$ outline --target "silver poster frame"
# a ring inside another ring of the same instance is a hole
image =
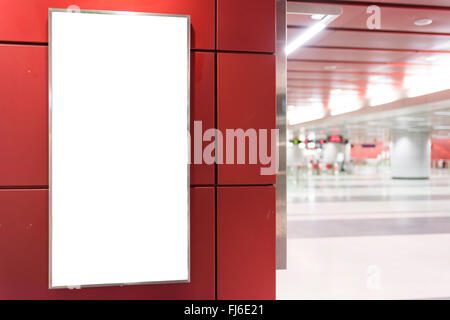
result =
[[[154,16],[185,18],[187,25],[187,118],[187,130],[189,139],[190,127],[190,91],[191,66],[190,62],[191,50],[191,29],[190,15],[150,13],[142,12],[120,11],[96,10],[74,10],[69,8],[65,9],[61,8],[48,8],[48,87],[49,101],[48,118],[49,168],[49,183],[48,187],[49,201],[49,262],[48,277],[49,289],[77,289],[93,287],[105,287],[118,286],[141,285],[167,284],[186,283],[190,283],[191,279],[191,267],[190,230],[190,163],[187,164],[187,183],[186,187],[187,197],[187,238],[188,280],[158,281],[150,281],[123,283],[92,284],[73,286],[52,286],[52,112],[53,108],[52,99],[52,12],[58,12],[81,13],[96,14],[119,15]],[[191,156],[189,140],[187,144],[188,160]]]
[[[282,270],[287,269],[287,195],[286,172],[286,132],[287,128],[286,107],[287,85],[287,57],[285,51],[287,40],[287,23],[286,25],[287,4],[287,0],[276,0],[276,123],[279,134],[277,149],[278,153],[278,170],[276,184],[276,270]]]

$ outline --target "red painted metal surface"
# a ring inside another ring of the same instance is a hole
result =
[[[186,284],[145,285],[135,286],[116,286],[99,288],[67,289],[48,289],[48,190],[0,190],[0,299],[215,299],[215,254],[214,239],[215,235],[214,200],[214,188],[191,188],[191,282]]]
[[[269,130],[267,144],[271,153],[277,150],[270,150],[270,130],[276,128],[275,87],[275,55],[249,54],[235,54],[225,53],[218,55],[218,73],[217,77],[218,87],[218,100],[217,104],[218,120],[218,127],[225,136],[226,129],[265,129]],[[246,152],[247,164],[237,164],[237,151],[234,152],[234,164],[218,164],[218,184],[273,184],[277,181],[275,175],[261,175],[260,169],[268,165],[255,164],[248,164],[248,158],[249,148],[247,139]],[[224,138],[224,147],[228,149],[225,137]],[[224,151],[224,163],[226,160],[226,152]],[[236,140],[234,144],[235,150],[237,146]]]
[[[214,49],[214,0],[175,0],[153,1],[131,0],[42,0],[6,0],[0,2],[0,41],[41,42],[47,42],[48,38],[47,24],[48,18],[48,8],[66,8],[69,6],[77,6],[82,9],[98,10],[131,11],[157,13],[180,14],[187,14],[191,16],[192,30],[191,28],[192,43],[192,47],[198,49]]]
[[[275,186],[261,187],[219,187],[217,199],[218,203],[217,222],[218,222],[217,237],[218,256],[217,261],[217,273],[218,299],[275,299]]]
[[[202,156],[201,164],[194,164],[194,151],[195,139],[200,142],[196,142],[202,149],[207,146],[210,142],[202,142],[202,136],[205,131],[214,127],[215,115],[214,104],[215,106],[214,87],[215,78],[214,65],[214,53],[198,52],[194,52],[191,56],[191,111],[190,115],[191,119],[191,168],[190,183],[193,185],[210,184],[214,184],[215,180],[215,164],[205,164]],[[195,135],[194,128],[194,121],[201,121],[202,129],[201,136]]]
[[[275,52],[275,20],[276,16],[275,5],[275,0],[217,0],[217,48],[220,50],[244,51]]]
[[[48,185],[48,125],[47,46],[0,45],[0,95],[0,186]]]

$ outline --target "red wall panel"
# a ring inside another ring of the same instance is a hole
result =
[[[373,148],[368,148],[361,146],[363,145],[357,144],[353,145],[352,149],[351,150],[351,155],[352,159],[356,160],[365,159],[377,159],[378,155],[380,155],[384,149],[384,147],[383,143],[375,143],[375,147]]]
[[[214,188],[191,188],[191,282],[186,284],[145,285],[139,286],[118,286],[98,288],[84,288],[79,290],[59,289],[48,290],[48,190],[0,190],[0,299],[214,299],[215,293],[215,268],[214,227],[215,223],[214,212]]]
[[[245,51],[268,52],[275,52],[275,32],[276,4],[275,0],[217,0],[217,48],[220,50]]]
[[[217,263],[217,273],[218,299],[275,299],[275,293],[275,186],[261,186],[259,187],[219,187],[217,198],[218,203],[217,222],[218,226],[217,233],[217,248],[218,252]]]
[[[130,11],[177,14],[190,14],[192,26],[191,32],[192,40],[192,47],[199,49],[214,49],[214,0],[149,0],[145,1],[141,0],[27,0],[4,0],[0,2],[0,41],[39,42],[48,42],[48,36],[47,24],[48,18],[48,8],[67,8],[68,6],[75,5],[83,9]]]
[[[218,89],[217,107],[218,127],[225,136],[226,129],[268,129],[267,142],[270,152],[275,151],[270,149],[270,130],[276,128],[275,60],[275,55],[257,54],[237,54],[223,53],[218,55],[218,73],[217,77]],[[218,164],[218,184],[276,184],[276,175],[261,175],[260,168],[268,165],[253,164],[237,164],[236,157],[236,151],[234,164]],[[224,136],[225,151],[228,145]],[[249,149],[247,144],[246,150],[247,158]],[[224,163],[226,159],[226,154],[224,150]]]
[[[48,123],[47,46],[0,45],[0,95],[0,186],[48,185]]]
[[[215,80],[214,65],[214,53],[202,52],[194,52],[191,56],[191,104],[190,108],[191,126],[191,150],[190,183],[194,185],[207,184],[214,184],[215,180],[215,164],[205,164],[202,157],[202,164],[194,164],[194,139],[202,141],[202,137],[198,137],[194,136],[194,121],[202,121],[202,133],[208,129],[214,128],[215,113],[214,108],[214,84]],[[205,142],[200,145],[204,147],[211,142]]]
[[[450,160],[450,139],[432,139],[431,154],[431,159],[436,160]]]

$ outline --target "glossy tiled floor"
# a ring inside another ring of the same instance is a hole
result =
[[[389,176],[372,174],[348,176],[315,176],[301,178],[297,184],[291,184],[288,188],[288,270],[277,272],[277,299],[397,299],[442,298],[450,297],[450,170],[434,171],[431,180],[391,180]]]

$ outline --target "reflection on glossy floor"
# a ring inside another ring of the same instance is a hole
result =
[[[277,271],[277,299],[406,299],[450,297],[450,171],[446,169],[434,171],[431,180],[391,180],[387,175],[335,176],[304,177],[298,185],[290,185],[288,189],[288,271]]]

